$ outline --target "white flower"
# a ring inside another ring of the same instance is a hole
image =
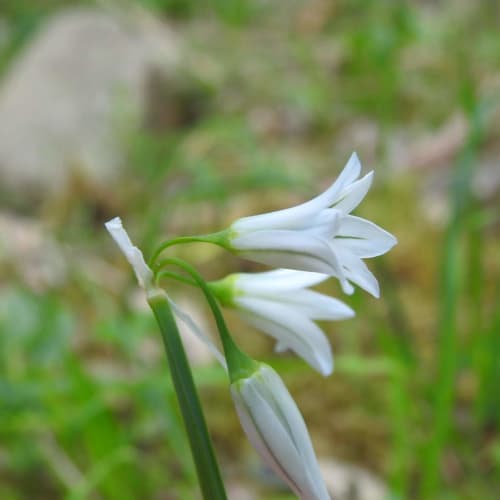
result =
[[[308,272],[281,269],[262,273],[231,275],[222,280],[210,283],[211,289],[223,305],[236,308],[245,321],[268,334],[277,340],[277,350],[282,351],[289,348],[325,376],[333,371],[333,358],[329,342],[322,330],[315,324],[313,320],[339,320],[354,317],[354,311],[341,301],[306,288],[328,279],[327,275]]]
[[[380,296],[378,282],[361,259],[382,255],[398,242],[391,234],[369,221],[349,214],[361,202],[372,184],[373,171],[360,179],[361,166],[357,156],[354,152],[339,177],[326,191],[309,201],[295,207],[259,215],[241,218],[230,226],[229,248],[243,257],[272,266],[323,273],[337,277],[346,293],[353,293],[353,288],[349,281],[358,285],[376,297]]]
[[[269,366],[261,364],[258,370],[252,375],[231,384],[231,393],[243,428],[253,446],[262,458],[290,487],[302,500],[329,500],[330,498],[320,472],[318,464],[307,429],[301,414],[281,379]]]
[[[153,282],[153,274],[151,270],[147,265],[145,261],[142,253],[131,241],[126,231],[123,227],[120,217],[116,217],[104,224],[106,228],[132,267],[135,273],[140,286],[146,289],[146,290],[150,288]]]

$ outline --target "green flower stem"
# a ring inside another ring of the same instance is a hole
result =
[[[177,273],[162,270],[157,273],[155,277],[155,283],[158,284],[162,278],[166,277],[169,278],[173,279],[182,283],[187,284],[193,286],[197,286],[197,283],[191,279]]]
[[[155,316],[160,328],[176,393],[182,414],[196,468],[201,490],[205,500],[226,500],[226,494],[211,441],[189,365],[172,311],[165,293],[159,290],[153,290],[148,295],[148,302]]]
[[[178,237],[161,243],[152,256],[148,263],[149,267],[154,270],[154,266],[158,258],[163,251],[169,247],[179,244],[183,244],[195,242],[203,242],[215,244],[224,248],[229,248],[229,236],[231,231],[228,228],[219,232],[197,236],[190,236]]]
[[[161,261],[158,265],[158,269],[162,269],[168,265],[175,265],[181,268],[190,275],[201,289],[205,296],[214,316],[223,347],[228,369],[230,379],[233,383],[241,378],[250,376],[258,369],[259,364],[241,351],[232,338],[216,300],[208,285],[198,272],[192,266],[181,259],[173,258],[169,258]]]

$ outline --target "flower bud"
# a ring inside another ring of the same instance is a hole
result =
[[[308,431],[298,408],[278,374],[269,365],[259,364],[258,368],[249,376],[241,378],[231,384],[231,393],[243,428],[252,445],[270,468],[303,500],[329,500],[330,498],[320,472]]]

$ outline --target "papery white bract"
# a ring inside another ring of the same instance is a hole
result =
[[[349,281],[356,284],[375,296],[379,297],[379,289],[377,281],[361,259],[382,255],[398,242],[395,237],[370,221],[350,215],[363,199],[372,184],[373,171],[358,180],[362,168],[357,155],[353,153],[339,177],[326,191],[309,201],[295,207],[259,215],[241,218],[230,226],[231,234],[228,245],[231,250],[243,257],[272,266],[323,273],[337,277],[346,293],[353,293],[353,288]]]
[[[294,401],[278,374],[269,366],[261,364],[258,370],[252,375],[231,384],[231,393],[243,428],[253,446],[267,465],[277,473],[302,500],[329,500],[330,498],[321,474],[308,431],[301,414]]]
[[[146,289],[152,286],[153,278],[153,274],[151,270],[147,265],[145,261],[142,253],[131,241],[126,231],[123,227],[120,217],[116,217],[105,223],[106,228],[132,267],[135,273],[140,286]]]
[[[133,245],[119,217],[116,217],[105,223],[105,226],[134,270],[140,286],[154,293],[158,293],[158,290],[153,287],[153,273],[146,263],[140,249]],[[177,318],[187,325],[190,330],[202,341],[204,342],[222,366],[227,369],[226,362],[222,354],[213,342],[200,328],[187,312],[183,311],[163,290],[159,293],[164,293]]]
[[[336,299],[306,288],[328,279],[326,274],[281,269],[267,272],[247,274],[243,273],[231,275],[220,281],[208,284],[224,306],[235,307],[245,321],[276,339],[278,351],[290,349],[325,376],[331,374],[333,367],[333,358],[329,342],[322,330],[313,321],[318,320],[340,320],[354,317],[354,311],[344,303]]]

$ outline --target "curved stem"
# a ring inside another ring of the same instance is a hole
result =
[[[179,405],[181,410],[198,476],[200,486],[204,500],[226,500],[227,498],[210,437],[190,368],[173,314],[166,294],[158,290],[148,296],[148,302],[155,316],[160,328]]]
[[[148,263],[149,267],[153,269],[157,259],[164,250],[172,246],[179,244],[183,244],[195,242],[202,242],[215,244],[225,248],[229,248],[228,239],[230,232],[229,228],[218,232],[204,235],[194,236],[188,236],[178,237],[161,243],[153,254]]]
[[[197,283],[193,280],[190,279],[177,273],[172,272],[163,270],[158,270],[156,274],[155,275],[155,283],[158,284],[160,280],[164,277],[171,278],[182,283],[187,284],[193,286],[197,286]],[[160,265],[158,269],[161,269]]]
[[[163,259],[160,264],[161,268],[171,264],[180,267],[190,275],[201,289],[213,313],[219,333],[227,363],[231,383],[243,377],[250,376],[257,369],[257,363],[240,350],[230,334],[220,309],[214,296],[205,281],[195,268],[183,260],[174,258]]]

